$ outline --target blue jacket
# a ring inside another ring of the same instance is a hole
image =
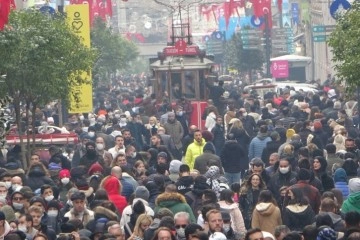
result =
[[[347,182],[335,182],[335,188],[340,190],[342,192],[343,198],[344,200],[348,198],[349,193],[349,189],[348,184]]]
[[[263,151],[269,141],[271,141],[271,138],[264,134],[259,133],[255,138],[254,137],[250,143],[248,156],[250,161],[254,158],[256,157],[261,158],[262,154]]]

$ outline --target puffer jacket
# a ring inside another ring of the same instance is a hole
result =
[[[285,209],[283,213],[283,221],[284,225],[288,226],[291,231],[302,231],[305,226],[310,225],[315,222],[315,214],[312,209],[310,205],[305,205],[291,204],[293,205],[288,205]]]
[[[244,233],[247,231],[246,230],[243,218],[238,204],[236,203],[229,204],[224,201],[219,201],[218,203],[222,211],[225,211],[229,213],[231,218],[231,226],[233,230],[237,233]]]
[[[344,169],[343,168],[339,168],[335,171],[334,176],[335,188],[341,190],[343,197],[344,200],[347,199],[347,198],[349,194],[349,187],[347,181],[347,175]]]
[[[353,211],[359,212],[360,214],[360,192],[355,192],[357,193],[353,193],[348,196],[348,199],[345,200],[342,205],[341,210],[342,213],[345,214],[348,212]]]
[[[248,156],[250,160],[256,157],[257,157],[261,158],[263,150],[264,150],[267,144],[267,143],[271,141],[271,138],[264,134],[259,133],[255,138],[254,137],[250,143]]]
[[[46,171],[45,167],[41,164],[35,164],[30,167],[30,170],[27,177],[26,183],[25,185],[29,186],[33,191],[37,191],[36,190],[41,188],[42,186],[46,184],[51,186],[53,187],[56,185],[55,184],[52,179],[47,176],[46,175]]]
[[[201,143],[198,143],[194,138],[194,142],[190,144],[187,148],[185,156],[185,162],[190,168],[191,171],[194,168],[195,158],[199,156],[203,153],[203,147],[204,147],[206,143],[205,138],[204,140],[203,138]]]
[[[127,205],[127,202],[125,197],[121,195],[120,194],[121,190],[121,186],[120,182],[117,178],[113,176],[109,176],[109,177],[104,178],[101,184],[102,187],[107,191],[108,195],[110,201],[114,203],[114,204],[117,208],[120,214],[121,214],[124,209]]]
[[[262,202],[257,204],[253,212],[252,219],[251,227],[254,228],[259,228],[263,231],[266,231],[274,235],[275,227],[281,225],[282,225],[282,221],[280,209],[272,203],[266,203]]]
[[[194,223],[196,222],[195,217],[190,206],[186,203],[185,197],[179,193],[170,192],[170,193],[166,192],[159,195],[156,200],[156,206],[154,210],[155,214],[162,208],[167,208],[174,214],[178,213],[179,212],[185,212],[189,213],[191,222]]]

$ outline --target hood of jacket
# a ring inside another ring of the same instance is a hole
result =
[[[274,204],[272,203],[261,203],[257,204],[255,208],[256,208],[256,209],[259,213],[260,214],[265,216],[269,216],[270,215],[274,213],[272,212],[274,212],[276,208]]]
[[[293,205],[288,205],[286,208],[290,211],[297,214],[303,215],[307,215],[311,210],[311,206],[309,205],[301,205],[301,206],[297,204],[291,204]]]
[[[224,210],[228,210],[237,209],[239,207],[237,203],[235,203],[229,204],[224,201],[219,201],[218,203],[221,209]]]
[[[208,170],[204,175],[206,178],[214,179],[218,179],[220,176],[220,171],[219,167],[215,166],[211,166]]]
[[[102,184],[101,184],[103,187],[108,193],[109,194],[118,194],[122,191],[120,191],[121,187],[120,182],[117,178],[113,176],[110,176],[104,179]]]
[[[40,165],[36,165],[32,167],[31,168],[28,175],[30,177],[41,177],[46,176],[46,173],[44,168]]]
[[[96,219],[102,218],[106,218],[111,221],[112,220],[116,221],[117,219],[117,215],[112,211],[111,210],[101,206],[98,206],[93,209],[95,216]]]
[[[342,168],[338,168],[334,173],[334,182],[347,182],[347,176],[346,171]]]
[[[165,193],[160,194],[157,198],[155,202],[156,205],[160,207],[170,208],[180,203],[186,203],[186,200],[184,196],[179,193],[172,193],[174,192],[169,193],[165,192]]]
[[[358,205],[360,201],[360,192],[355,192],[357,193],[351,193],[348,197],[346,201],[347,201],[351,204],[354,205]]]
[[[263,140],[269,137],[267,133],[258,133],[257,135],[257,139],[258,138],[261,140]]]

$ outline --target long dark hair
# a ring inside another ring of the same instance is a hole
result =
[[[273,196],[272,192],[269,190],[262,190],[259,195],[258,199],[258,203],[273,203],[276,207],[277,205],[277,203]]]
[[[260,180],[259,189],[262,190],[260,189],[265,189],[266,187],[266,186],[263,180],[262,179],[261,175],[257,174],[258,173],[255,173],[251,174],[249,178],[244,182],[244,184],[241,189],[241,194],[245,194],[246,191],[253,188],[252,187],[251,181],[254,176],[258,176]]]
[[[301,189],[299,188],[295,188],[288,190],[291,191],[293,193],[294,197],[294,199],[291,199],[289,202],[290,205],[295,204],[297,204],[301,206],[306,205],[310,204],[309,203],[308,199],[305,197]]]

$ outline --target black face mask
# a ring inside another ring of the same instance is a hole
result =
[[[86,151],[87,156],[92,157],[90,158],[94,158],[96,155],[96,150],[94,149],[87,149],[87,153]]]
[[[347,153],[348,152],[352,152],[356,150],[356,148],[354,147],[350,147],[346,148]]]

